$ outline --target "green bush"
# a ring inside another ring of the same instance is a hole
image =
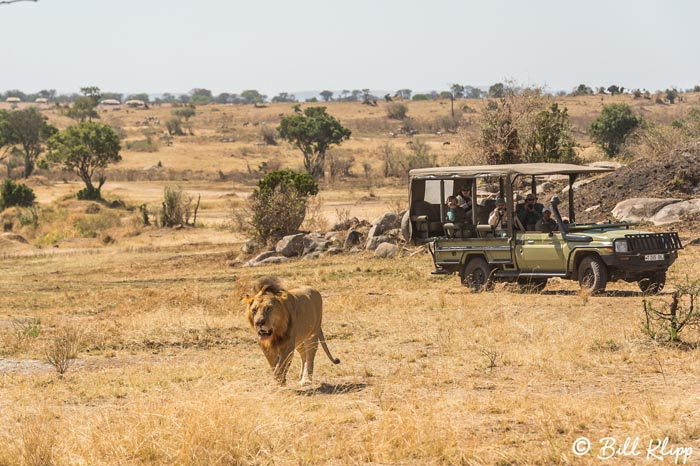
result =
[[[185,194],[180,187],[165,187],[160,218],[160,225],[166,227],[171,227],[179,225],[183,225],[188,223],[192,212],[191,208],[192,202],[192,197]]]
[[[24,184],[17,183],[10,179],[5,179],[0,190],[0,210],[13,206],[28,207],[32,205],[36,197],[32,189]]]
[[[408,111],[408,107],[401,103],[390,103],[387,108],[387,114],[388,118],[393,119],[403,120],[407,115]]]
[[[159,150],[159,146],[158,142],[153,140],[150,135],[145,138],[147,139],[128,141],[126,143],[126,149],[137,152],[156,152]]]
[[[595,142],[600,145],[603,150],[608,156],[613,157],[617,155],[628,136],[637,128],[642,125],[642,118],[634,114],[633,110],[629,105],[622,103],[605,105],[598,118],[592,122],[590,127],[589,132]]]
[[[318,186],[311,175],[307,173],[298,173],[288,170],[278,170],[269,173],[258,182],[258,187],[251,196],[249,208],[250,212],[250,222],[255,236],[262,242],[266,242],[274,235],[283,235],[297,231],[303,222],[305,217],[309,197],[318,193]]]
[[[430,96],[426,94],[415,94],[412,98],[413,101],[425,101],[430,100]]]

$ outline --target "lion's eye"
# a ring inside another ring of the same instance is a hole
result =
[[[253,317],[257,312],[257,309],[255,308],[252,309],[252,313]]]

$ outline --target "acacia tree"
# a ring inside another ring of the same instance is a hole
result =
[[[343,126],[338,120],[326,112],[326,107],[309,107],[303,110],[303,114],[294,114],[283,117],[278,128],[281,137],[285,139],[300,149],[304,157],[304,165],[307,172],[315,178],[321,177],[324,173],[324,163],[327,150],[334,144],[338,145],[343,141],[349,139],[351,131]]]
[[[333,92],[333,91],[328,90],[324,90],[320,92],[321,97],[327,102],[331,101],[334,93]]]
[[[4,140],[5,144],[18,147],[24,160],[24,178],[31,176],[37,161],[44,149],[44,144],[51,136],[58,131],[55,127],[47,123],[47,117],[43,116],[34,106],[24,110],[18,110],[4,113],[4,116],[0,117],[0,131],[2,135],[0,139]]]
[[[61,163],[68,169],[73,171],[85,182],[86,188],[78,193],[78,199],[101,199],[100,191],[106,179],[102,171],[111,163],[115,163],[121,161],[119,137],[110,126],[93,122],[84,122],[74,126],[69,127],[63,131],[52,136],[48,143],[50,160]],[[93,186],[93,176],[98,172],[98,187]]]

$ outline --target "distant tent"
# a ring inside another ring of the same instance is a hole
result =
[[[128,106],[131,107],[145,107],[145,102],[141,100],[131,99],[133,100],[128,100],[124,103]]]
[[[21,99],[18,97],[8,97],[6,100],[6,102],[11,103],[17,103],[21,102]]]
[[[105,99],[100,102],[100,105],[115,106],[121,105],[121,103],[119,100],[113,99]]]
[[[34,102],[37,103],[43,104],[48,103],[48,99],[47,98],[39,97],[40,98],[36,98]]]

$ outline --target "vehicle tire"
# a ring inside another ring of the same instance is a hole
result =
[[[581,289],[590,291],[594,293],[604,291],[607,284],[607,268],[601,259],[597,256],[587,256],[580,262],[578,269],[578,279]]]
[[[638,281],[638,285],[640,289],[644,294],[648,294],[652,295],[659,294],[664,288],[666,280],[666,271],[659,271],[646,274]]]
[[[404,239],[406,243],[410,243],[412,235],[411,234],[410,212],[411,211],[407,210],[402,218],[401,223],[401,232]]]
[[[546,278],[534,278],[529,277],[525,278],[520,278],[516,280],[520,288],[521,292],[528,293],[539,293],[543,291],[546,287],[548,279]]]
[[[461,276],[462,284],[465,286],[471,287],[475,292],[486,291],[490,291],[493,287],[493,280],[492,273],[494,269],[482,257],[477,257],[468,261]]]

